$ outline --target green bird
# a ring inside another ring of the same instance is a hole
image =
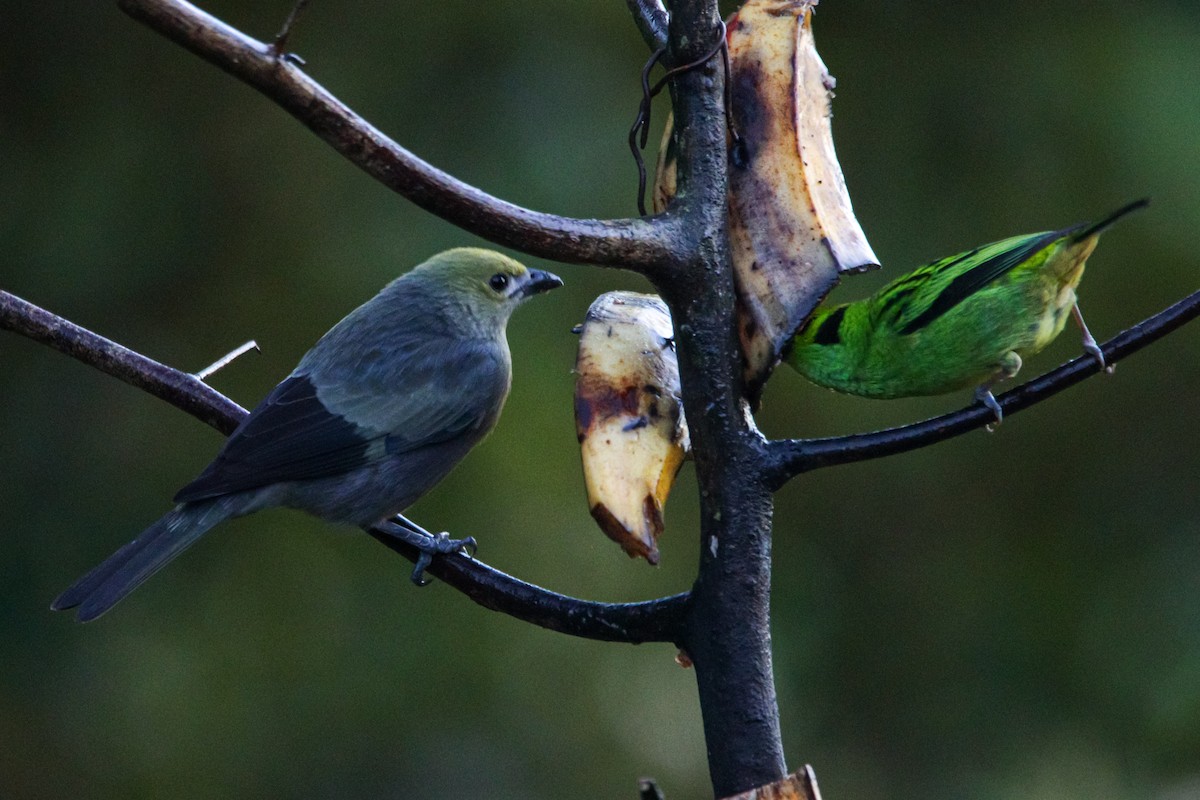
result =
[[[1149,204],[1144,199],[1128,204],[1096,223],[1083,223],[1063,229],[1008,238],[927,264],[885,286],[875,295],[856,302],[818,308],[789,344],[784,359],[810,382],[841,392],[879,399],[941,394],[974,386],[976,398],[1002,419],[1002,411],[990,389],[996,382],[1016,375],[1025,359],[1041,351],[1059,335],[1070,315],[1082,331],[1084,350],[1105,367],[1104,355],[1088,330],[1077,303],[1076,290],[1100,234],[1122,217]]]
[[[473,539],[454,540],[444,533],[434,535],[398,515],[440,481],[496,424],[511,384],[511,360],[505,329],[512,311],[530,297],[562,285],[557,275],[526,267],[505,255],[481,249],[462,248],[441,252],[394,281],[328,331],[302,359],[294,371],[267,396],[234,431],[210,466],[175,495],[176,507],[61,594],[50,606],[55,610],[77,608],[80,622],[97,618],[221,521],[277,506],[297,508],[332,522],[379,527],[422,551],[412,577],[418,584],[433,555],[473,548]]]

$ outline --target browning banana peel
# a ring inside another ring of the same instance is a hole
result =
[[[733,129],[739,134],[730,146],[729,189],[731,254],[738,297],[738,329],[745,360],[745,378],[750,398],[756,400],[780,357],[783,347],[837,282],[840,274],[874,268],[879,264],[854,214],[832,140],[831,109],[834,82],[816,50],[810,18],[816,0],[748,0],[726,25],[731,66],[730,85]],[[663,211],[676,191],[676,166],[670,118],[657,162],[653,199],[656,213]]]
[[[590,511],[604,532],[632,557],[641,556],[653,565],[658,562],[657,540],[664,528],[663,509],[672,484],[688,450],[688,434],[679,395],[680,387],[670,314],[657,296],[623,292],[608,292],[592,303],[580,331],[575,402],[576,420]]]
[[[878,263],[855,217],[832,142],[831,111],[833,81],[816,50],[811,28],[813,2],[809,0],[749,0],[730,21],[728,39],[732,71],[733,125],[740,138],[730,154],[730,236],[741,309],[739,331],[747,361],[745,377],[753,395],[757,393],[779,359],[782,348],[843,273],[873,268]]]

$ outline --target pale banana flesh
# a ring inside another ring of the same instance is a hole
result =
[[[632,557],[642,556],[655,565],[659,558],[657,542],[664,528],[663,508],[673,482],[690,446],[680,395],[680,383],[670,315],[664,303],[657,296],[625,292],[609,292],[595,299],[580,330],[575,401],[576,417],[589,509],[603,531]]]

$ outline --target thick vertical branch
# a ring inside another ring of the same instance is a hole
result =
[[[687,277],[658,285],[675,319],[683,394],[701,491],[702,518],[700,568],[683,643],[696,668],[714,795],[722,797],[775,782],[785,775],[769,637],[770,545],[771,495],[760,479],[761,441],[745,412],[734,321],[734,291],[727,228],[726,134],[721,59],[715,56],[704,67],[681,74],[674,83],[675,117],[679,134],[679,194],[674,209],[684,221],[685,233],[692,245],[690,262],[672,271]],[[722,28],[715,0],[685,0],[672,5],[669,64],[689,63],[711,49]]]

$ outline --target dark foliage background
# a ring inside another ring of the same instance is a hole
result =
[[[693,679],[666,648],[606,645],[557,636],[481,610],[445,587],[411,588],[406,564],[372,541],[283,511],[229,524],[99,623],[82,628],[45,609],[57,592],[157,516],[220,444],[218,435],[160,402],[13,335],[0,336],[0,797],[39,797],[632,797],[638,775],[656,775],[671,797],[703,797],[709,790]],[[1118,368],[1005,423],[995,435],[977,433],[917,453],[803,477],[778,495],[774,639],[785,739],[794,766],[814,762],[827,798],[1179,798],[1200,796],[1200,457],[1196,424],[1200,334],[1188,328]],[[213,379],[230,396],[251,406],[327,327],[401,271],[438,249],[477,241],[379,188],[256,94],[128,20],[111,4],[6,2],[0,35],[0,285],[158,359],[194,371],[251,336],[263,346]],[[1198,287],[1195,235],[1200,223],[1200,9],[1193,2],[827,3],[817,11],[817,42],[839,83],[834,132],[856,208],[886,271],[847,282],[839,296],[859,297],[915,264],[1009,234],[1063,226],[1149,193],[1154,207],[1106,235],[1082,287],[1083,310],[1101,340]],[[624,144],[646,50],[618,0],[314,4],[293,40],[314,75],[390,135],[460,177],[524,205],[574,215],[629,216],[635,175]],[[686,589],[695,570],[694,486],[685,470],[669,509],[662,568],[629,561],[594,528],[585,509],[570,407],[575,340],[568,332],[600,290],[645,285],[619,274],[563,266],[568,287],[514,320],[515,391],[497,433],[411,514],[428,526],[479,536],[488,562],[558,590],[605,600],[639,599]],[[827,394],[784,372],[770,385],[760,423],[772,435],[824,435],[902,423],[966,403],[965,397],[875,403]],[[205,7],[259,37],[276,31],[288,4],[222,2]],[[1033,375],[1078,352],[1072,330],[1027,368]]]

